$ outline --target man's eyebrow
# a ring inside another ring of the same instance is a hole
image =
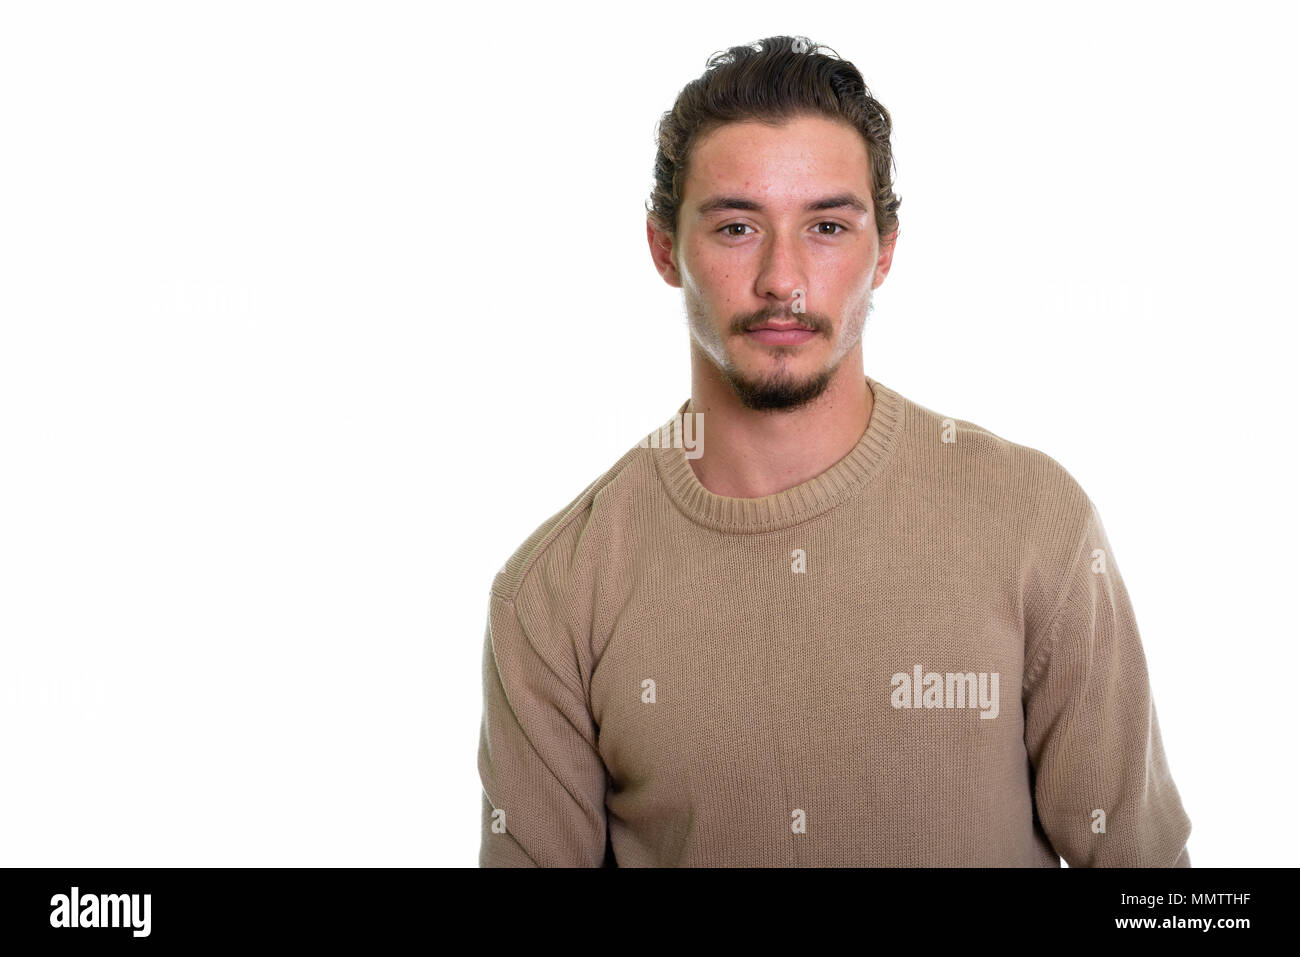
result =
[[[703,215],[724,210],[742,210],[763,212],[764,208],[761,204],[742,197],[732,196],[716,196],[703,201],[699,207],[699,213]],[[805,208],[809,212],[829,209],[848,208],[864,214],[869,212],[869,208],[856,196],[850,192],[822,198],[809,203]]]

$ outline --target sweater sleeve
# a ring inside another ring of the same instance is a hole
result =
[[[515,603],[492,592],[483,653],[483,708],[477,761],[483,790],[479,867],[607,867],[606,770],[596,747],[597,729],[588,708],[571,643],[549,629],[527,620]]]
[[[1166,762],[1144,654],[1132,607],[1095,506],[1088,502],[1088,515],[1072,568],[1068,568],[1058,609],[1026,665],[1024,699],[1026,745],[1034,774],[1033,795],[1037,816],[1052,845],[1071,867],[1190,867],[1186,842],[1192,828]]]

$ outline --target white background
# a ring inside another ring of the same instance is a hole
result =
[[[6,4],[0,20],[0,864],[21,866],[476,865],[481,804],[476,759],[488,585],[511,551],[689,397],[689,362],[680,295],[653,271],[643,233],[657,118],[714,51],[777,33],[804,34],[856,63],[893,117],[901,225],[897,254],[863,338],[866,373],[922,404],[1053,455],[1097,503],[1138,616],[1170,767],[1192,821],[1193,866],[1295,864],[1296,578],[1296,240],[1295,27],[1287,4],[656,3],[611,14],[609,7],[436,3]]]

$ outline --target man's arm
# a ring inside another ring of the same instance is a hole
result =
[[[606,771],[596,746],[596,728],[588,708],[572,645],[556,628],[548,628],[545,614],[533,619],[513,603],[492,592],[483,655],[483,705],[478,764],[483,789],[480,867],[539,866],[607,867]]]
[[[1074,564],[1068,571],[1063,598],[1042,639],[1034,643],[1026,665],[1024,695],[1026,747],[1034,770],[1034,799],[1039,819],[1055,849],[1071,867],[1190,867],[1186,843],[1192,827],[1167,766],[1145,660],[1131,604],[1095,507],[1091,508]]]

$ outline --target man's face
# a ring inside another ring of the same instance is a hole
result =
[[[692,153],[684,186],[675,242],[647,227],[653,252],[666,282],[682,288],[694,347],[711,362],[746,407],[757,409],[791,408],[816,399],[826,388],[845,355],[857,347],[871,306],[871,291],[883,281],[892,261],[893,241],[881,248],[871,204],[871,174],[866,144],[852,127],[820,117],[799,117],[778,128],[755,122],[728,124],[700,140]],[[802,334],[753,331],[768,320],[781,325],[799,324],[811,330]],[[830,200],[836,205],[815,210],[807,207]]]

